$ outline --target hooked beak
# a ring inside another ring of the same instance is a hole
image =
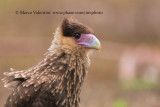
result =
[[[101,49],[101,45],[99,40],[92,34],[81,34],[81,35],[80,39],[77,40],[77,44],[83,46],[81,47],[86,47],[87,48],[100,50]]]

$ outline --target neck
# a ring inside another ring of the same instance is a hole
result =
[[[60,106],[64,105],[68,105],[78,107],[79,103],[79,95],[81,90],[81,86],[85,77],[87,73],[87,69],[89,65],[89,59],[87,55],[81,52],[72,52],[64,50],[60,47],[58,45],[54,44],[54,47],[50,48],[48,54],[47,52],[46,57],[44,60],[45,66],[47,69],[52,78],[50,78],[49,82],[51,82],[53,84],[49,86],[51,88],[51,92],[55,97],[56,95],[57,99],[55,103]]]

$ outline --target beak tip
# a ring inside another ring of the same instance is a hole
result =
[[[100,50],[101,49],[101,45],[99,40],[96,38],[94,42],[93,48],[97,50]]]
[[[97,46],[93,47],[97,50],[101,50],[101,45],[99,45]]]

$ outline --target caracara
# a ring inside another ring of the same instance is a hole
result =
[[[9,96],[6,102],[5,107],[80,107],[80,97],[81,87],[85,77],[87,73],[87,69],[90,64],[90,62],[88,54],[91,49],[95,49],[99,50],[101,47],[99,40],[93,35],[93,30],[90,28],[84,25],[72,18],[65,18],[62,23],[57,29],[54,35],[54,39],[48,51],[45,55],[45,58],[41,62],[34,66],[26,70],[15,70],[11,68],[11,72],[5,72],[4,74],[6,77],[2,79],[4,86],[12,90],[12,92]]]

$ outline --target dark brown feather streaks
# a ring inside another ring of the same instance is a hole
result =
[[[81,57],[81,53],[66,53],[62,51],[61,50],[60,52],[58,48],[55,48],[56,53],[54,53],[48,52],[45,59],[35,66],[31,68],[28,70],[10,72],[14,74],[11,75],[9,72],[8,75],[4,80],[8,85],[11,81],[21,81],[21,83],[17,84],[16,88],[15,89],[14,88],[12,93],[9,97],[5,106],[6,107],[47,107],[59,107],[79,107],[80,98],[79,97],[81,89],[81,86],[86,75],[86,69],[88,65],[88,60],[87,56],[85,56]],[[12,77],[12,80],[10,80],[10,77]]]

